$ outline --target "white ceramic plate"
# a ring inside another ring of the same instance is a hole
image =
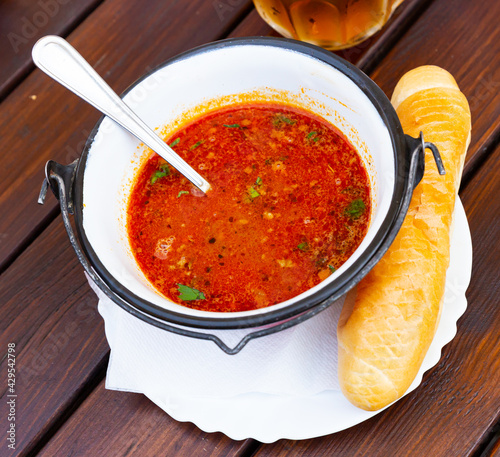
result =
[[[167,405],[157,398],[149,397],[177,420],[192,422],[206,432],[222,432],[232,439],[239,440],[251,437],[266,444],[281,439],[307,439],[326,435],[343,430],[367,420],[380,412],[369,412],[356,408],[347,401],[339,391],[326,391],[313,396],[295,397],[249,393],[223,399],[194,399],[186,397],[176,397]],[[421,382],[424,373],[439,362],[442,348],[453,339],[457,331],[456,323],[467,307],[465,293],[470,280],[472,264],[472,244],[466,214],[458,198],[455,210],[455,226],[451,241],[451,253],[450,266],[447,273],[445,298],[440,322],[434,339],[415,380],[406,393],[413,391]]]

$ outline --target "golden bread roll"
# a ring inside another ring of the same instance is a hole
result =
[[[454,79],[447,71],[435,66],[424,66],[413,70],[404,75],[395,88],[392,100],[405,133],[417,138],[421,130],[426,141],[434,143],[439,149],[446,172],[444,176],[439,175],[431,152],[426,149],[424,177],[414,191],[408,213],[395,240],[381,260],[347,297],[338,325],[339,382],[344,395],[355,405],[366,410],[377,410],[400,398],[406,391],[416,376],[436,330],[444,297],[446,273],[449,264],[450,233],[454,208],[467,148],[470,140],[470,112],[467,100],[460,91]]]

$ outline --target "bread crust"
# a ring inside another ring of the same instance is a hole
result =
[[[391,101],[395,107],[405,133],[417,137],[422,130],[426,141],[433,142],[439,149],[446,171],[444,177],[438,174],[431,151],[426,151],[424,177],[414,192],[407,215],[395,240],[381,260],[347,297],[338,325],[339,381],[343,393],[354,405],[367,410],[378,410],[398,399],[404,394],[416,376],[435,333],[439,318],[445,289],[446,271],[449,265],[450,233],[454,208],[467,148],[470,138],[470,110],[466,99],[449,73],[439,67],[427,66],[414,69],[403,76],[396,87]]]

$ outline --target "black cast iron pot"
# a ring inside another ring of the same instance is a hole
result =
[[[134,83],[123,95],[124,100],[152,127],[167,126],[167,130],[204,111],[227,104],[253,100],[291,104],[311,110],[335,124],[357,149],[366,165],[372,184],[374,210],[369,231],[362,244],[348,262],[318,286],[286,302],[263,309],[239,313],[211,313],[193,310],[170,302],[155,292],[141,276],[127,246],[124,226],[127,198],[135,172],[150,153],[139,147],[138,141],[106,117],[101,118],[90,135],[80,159],[66,167],[50,160],[46,166],[46,177],[40,199],[42,204],[49,184],[59,201],[66,229],[79,259],[88,275],[107,296],[124,309],[140,319],[168,331],[190,337],[212,340],[229,355],[239,352],[249,340],[282,330],[302,322],[323,310],[357,284],[381,258],[395,238],[406,214],[413,190],[424,174],[424,149],[431,148],[440,172],[444,173],[438,151],[432,144],[404,135],[395,111],[387,98],[374,82],[358,69],[335,55],[314,46],[287,39],[267,38],[227,39],[199,47],[169,60]],[[228,348],[213,331],[246,328],[250,331],[234,348]],[[69,217],[73,213],[77,236],[73,232]]]

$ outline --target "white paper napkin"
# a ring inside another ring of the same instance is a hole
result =
[[[144,393],[151,399],[160,398],[166,401],[185,396],[206,398],[229,397],[249,392],[293,396],[308,396],[327,390],[338,390],[336,325],[344,299],[338,300],[324,311],[304,322],[281,332],[252,340],[237,355],[227,355],[211,341],[195,339],[175,334],[155,327],[136,318],[115,304],[90,282],[99,299],[98,309],[105,322],[105,330],[111,353],[106,380],[106,388],[110,389]],[[232,347],[250,330],[221,330],[213,332]]]

